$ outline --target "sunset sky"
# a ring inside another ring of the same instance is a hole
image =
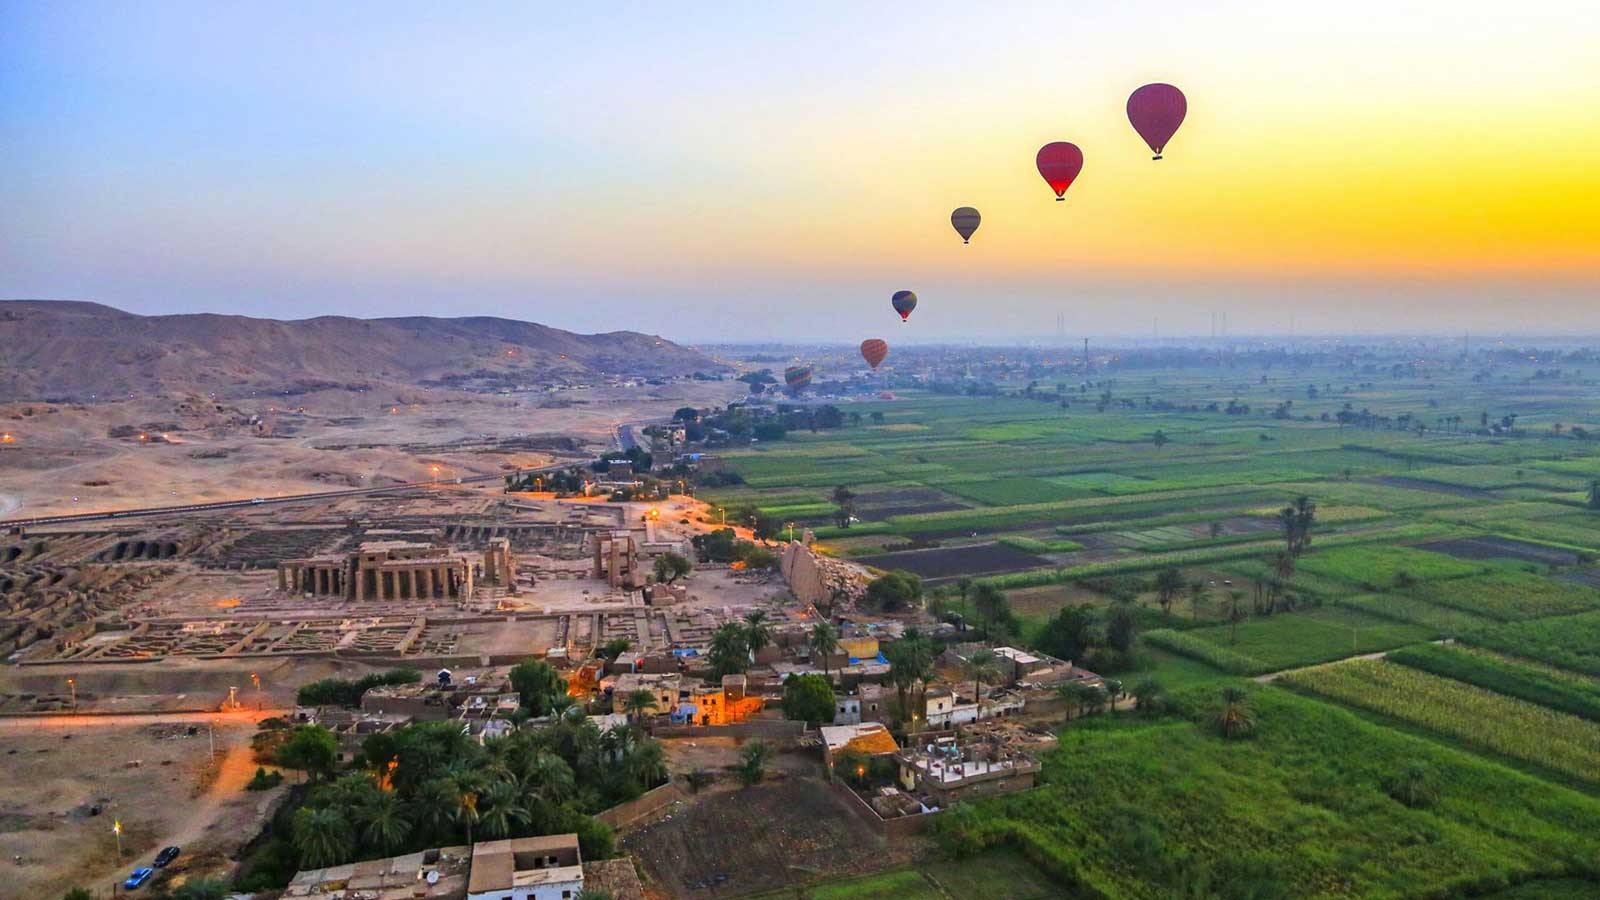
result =
[[[586,331],[634,328],[684,340],[1000,339],[1053,334],[1058,311],[1076,335],[1209,333],[1211,312],[1227,310],[1232,333],[1297,332],[1600,332],[1600,11],[1591,0],[1514,2],[1177,3],[1151,3],[773,4],[352,4],[8,3],[0,4],[0,297],[89,299],[140,312],[229,312],[276,316],[496,314]],[[1127,93],[1147,81],[1171,81],[1189,96],[1189,118],[1157,163],[1124,117]],[[1076,141],[1087,159],[1079,181],[1059,204],[1032,167],[1035,150],[1052,139]],[[962,246],[947,217],[959,205],[977,206],[985,218],[971,245]],[[910,326],[893,317],[887,298],[904,287],[923,298]]]

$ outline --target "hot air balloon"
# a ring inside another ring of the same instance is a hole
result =
[[[810,385],[813,374],[813,368],[808,365],[789,367],[785,369],[784,376],[787,389],[792,393],[798,394],[803,391]]]
[[[907,290],[902,290],[894,293],[891,300],[892,307],[901,317],[903,321],[908,320],[909,316],[916,307],[918,300],[914,292]]]
[[[964,243],[970,243],[970,238],[979,226],[981,219],[979,211],[971,207],[962,207],[952,211],[951,222],[954,228],[963,239]]]
[[[1068,142],[1053,142],[1041,148],[1036,157],[1038,171],[1055,193],[1058,201],[1064,200],[1064,194],[1081,171],[1083,164],[1083,154],[1076,145]]]
[[[1185,119],[1187,106],[1184,94],[1177,87],[1163,83],[1152,83],[1140,87],[1131,94],[1127,102],[1126,110],[1129,119],[1134,128],[1150,147],[1156,160],[1161,159],[1164,147]]]
[[[869,339],[862,342],[860,346],[860,352],[865,361],[869,364],[871,368],[876,369],[886,357],[889,349],[888,343],[880,339]]]

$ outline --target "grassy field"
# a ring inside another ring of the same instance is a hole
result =
[[[1326,607],[1278,614],[1241,623],[1234,641],[1230,626],[1215,626],[1187,631],[1186,636],[1247,656],[1266,666],[1262,671],[1273,671],[1311,665],[1354,655],[1387,650],[1432,638],[1432,630],[1422,626],[1398,623],[1348,608]]]
[[[1212,734],[1204,719],[1214,689],[1195,687],[1176,698],[1190,719],[1141,720],[1137,717],[1096,717],[1066,731],[1062,750],[1049,760],[1044,788],[960,807],[947,822],[947,842],[960,847],[1022,846],[1065,883],[1078,883],[1106,898],[1222,897],[1393,898],[1487,891],[1534,877],[1600,873],[1600,800],[1422,738],[1395,731],[1322,702],[1270,687],[1254,692],[1257,733],[1246,741],[1226,741]],[[1423,809],[1399,803],[1382,787],[1407,767],[1421,763],[1438,779],[1438,795]]]
[[[1593,676],[1600,676],[1600,612],[1475,629],[1462,635],[1465,642],[1513,655],[1521,656]]]

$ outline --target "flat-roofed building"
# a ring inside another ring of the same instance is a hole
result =
[[[467,900],[571,900],[583,891],[584,877],[578,838],[574,832],[558,835],[480,842],[473,846],[471,872],[467,887]]]

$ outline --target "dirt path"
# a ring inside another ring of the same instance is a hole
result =
[[[1388,650],[1342,658],[1341,659],[1309,666],[1288,669],[1257,676],[1253,680],[1262,684],[1268,684],[1287,674],[1294,672],[1357,660],[1371,660],[1384,658],[1396,648]],[[1447,638],[1428,642],[1436,644],[1454,644],[1454,638]]]
[[[73,744],[92,741],[94,734],[129,735],[128,745],[135,744],[137,730],[153,725],[198,726],[199,735],[188,739],[198,758],[189,775],[178,781],[162,773],[172,773],[153,763],[133,771],[119,765],[116,770],[148,773],[149,784],[141,788],[122,788],[106,796],[123,797],[129,805],[118,816],[127,827],[131,812],[133,820],[145,822],[142,833],[125,836],[129,851],[119,861],[113,852],[78,854],[76,859],[58,859],[56,875],[35,876],[47,884],[59,877],[71,879],[67,883],[101,888],[122,880],[135,867],[149,865],[156,849],[174,844],[183,850],[179,866],[199,861],[203,872],[253,836],[261,817],[281,790],[249,793],[244,789],[256,770],[250,743],[258,720],[283,710],[252,710],[227,713],[144,713],[91,716],[8,717],[0,720],[0,741],[42,736],[79,736]],[[204,763],[213,735],[207,731],[213,724],[216,753],[214,770]],[[87,765],[105,765],[103,748],[92,758],[79,758]],[[166,814],[138,815],[152,804],[165,808]],[[109,814],[101,827],[109,830]]]

